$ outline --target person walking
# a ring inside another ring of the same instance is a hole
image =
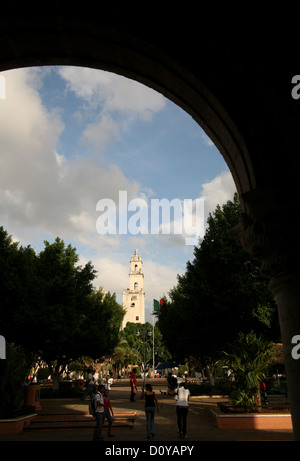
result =
[[[177,395],[176,410],[177,420],[178,432],[181,438],[187,438],[187,423],[188,407],[188,403],[190,396],[190,391],[184,387],[184,383],[180,383],[179,387],[175,391],[169,392],[176,395]]]
[[[136,370],[137,372],[136,368],[133,368],[130,378],[130,383],[131,391],[130,400],[131,402],[135,402],[135,395],[137,391]]]
[[[109,390],[107,389],[105,389],[104,394],[104,422],[106,418],[107,420],[109,425],[108,430],[108,437],[113,437],[113,435],[111,433],[111,428],[113,420],[112,418],[113,414],[113,408],[112,410],[109,394]]]
[[[104,383],[105,389],[110,390],[111,388],[112,383],[113,385],[113,378],[109,376],[111,375],[107,375],[105,380]]]
[[[104,422],[104,386],[100,385],[94,397],[95,404],[96,408],[95,416],[96,420],[96,427],[95,427],[93,440],[98,441],[102,439],[101,434],[102,427]]]
[[[88,376],[87,376],[85,392],[81,398],[81,400],[85,400],[85,398],[89,395],[92,400],[93,396],[94,385],[95,383],[94,378],[91,372],[91,370],[89,370]]]
[[[159,408],[157,398],[155,393],[152,389],[152,388],[151,384],[146,384],[145,389],[143,388],[140,398],[143,399],[145,396],[145,406],[146,422],[146,426],[147,438],[154,437],[155,433],[154,432],[154,426],[155,406],[156,406],[158,414],[159,412]]]

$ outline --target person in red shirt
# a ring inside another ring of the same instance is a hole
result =
[[[111,405],[109,394],[109,390],[105,390],[104,395],[104,420],[107,419],[109,425],[108,430],[108,437],[113,437],[113,435],[111,433],[111,428],[113,421],[112,417],[113,415],[113,411]]]
[[[130,383],[131,391],[130,400],[131,402],[135,402],[135,395],[137,391],[136,370],[137,371],[135,367],[132,371],[130,378]]]
[[[260,387],[261,401],[263,401],[267,406],[268,402],[266,386],[265,382],[261,381],[260,383]]]

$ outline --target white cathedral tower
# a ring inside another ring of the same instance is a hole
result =
[[[123,289],[123,307],[126,311],[123,321],[122,325],[122,329],[126,327],[127,322],[140,323],[145,324],[145,293],[143,287],[143,282],[144,276],[142,268],[143,263],[140,255],[138,255],[138,250],[136,249],[133,256],[131,256],[130,264],[129,281],[129,289]]]

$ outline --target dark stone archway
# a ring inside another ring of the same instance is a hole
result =
[[[107,20],[94,18],[92,13],[90,18],[60,17],[1,17],[0,22],[0,70],[29,66],[54,65],[72,65],[92,67],[112,71],[137,80],[162,93],[189,113],[203,128],[219,149],[230,169],[240,195],[244,213],[240,228],[241,241],[252,255],[261,261],[263,270],[270,279],[270,287],[277,297],[285,354],[285,359],[295,438],[300,440],[300,393],[297,386],[300,381],[300,364],[291,355],[293,337],[300,334],[299,251],[297,226],[295,221],[298,202],[298,165],[300,113],[300,103],[291,96],[293,74],[300,74],[300,70],[294,67],[297,54],[296,42],[289,41],[285,44],[281,37],[278,41],[275,34],[270,34],[265,39],[246,30],[239,31],[231,41],[223,30],[213,29],[208,36],[201,28],[189,23],[184,29],[181,24],[138,21],[124,22],[118,25]]]

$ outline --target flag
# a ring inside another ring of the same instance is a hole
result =
[[[153,304],[154,312],[158,312],[159,310],[159,302],[157,300],[153,299]]]

